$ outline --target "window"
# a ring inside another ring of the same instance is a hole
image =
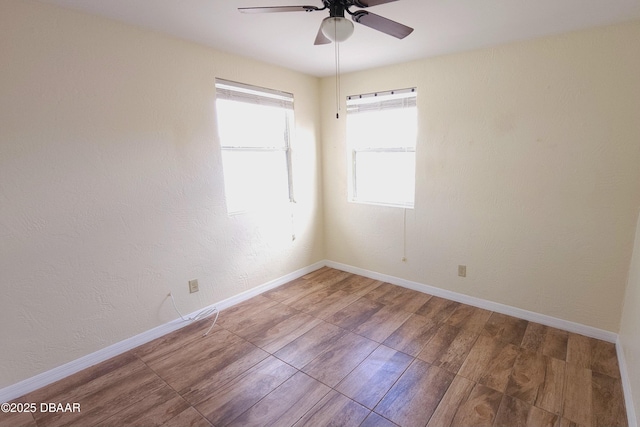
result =
[[[216,104],[218,129],[221,147],[226,199],[228,213],[236,213],[259,207],[271,206],[275,203],[293,201],[291,170],[290,131],[293,120],[293,94],[246,85],[239,83],[216,79]]]
[[[350,154],[350,201],[413,208],[415,189],[415,151],[417,136],[417,95],[416,88],[347,97],[347,143]]]

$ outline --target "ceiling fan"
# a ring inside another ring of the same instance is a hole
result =
[[[353,24],[345,18],[345,12],[350,15],[353,21],[397,38],[401,40],[413,32],[413,28],[364,10],[351,11],[350,8],[355,7],[361,9],[392,2],[398,0],[322,0],[323,7],[305,5],[301,6],[242,7],[238,10],[243,13],[303,12],[311,12],[329,10],[329,16],[323,20],[315,40],[315,45],[320,45],[344,41],[352,35],[354,28]]]

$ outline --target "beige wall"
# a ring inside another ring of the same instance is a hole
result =
[[[0,389],[177,318],[166,296],[170,289],[184,312],[191,312],[323,259],[321,193],[319,174],[319,79],[222,53],[190,43],[94,17],[23,0],[1,0],[0,5],[0,261]],[[291,241],[291,212],[226,216],[223,180],[214,113],[214,77],[219,77],[292,92],[295,97],[294,167],[297,202],[294,220],[297,238]],[[188,279],[199,278],[200,293],[188,295]]]
[[[636,232],[635,243],[626,292],[619,339],[622,346],[628,372],[628,378],[631,386],[631,390],[634,400],[634,406],[636,417],[640,412],[640,364],[637,362],[640,361],[640,248],[640,218],[639,216]]]
[[[331,260],[610,331],[618,331],[640,200],[640,23],[598,29],[430,59],[342,76],[342,94],[347,95],[414,86],[418,88],[419,128],[415,210],[407,210],[407,262],[403,264],[403,209],[348,203],[347,199],[347,157],[344,138],[345,116],[335,120],[334,78],[322,79],[322,118],[326,257]],[[457,277],[457,264],[467,265],[467,278]]]

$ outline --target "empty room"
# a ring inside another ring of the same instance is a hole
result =
[[[640,0],[447,1],[437,0],[0,0],[0,426],[549,426],[554,427],[637,426],[640,398]]]

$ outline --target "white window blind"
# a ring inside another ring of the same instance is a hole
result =
[[[415,193],[415,151],[417,136],[417,89],[406,89],[359,95],[347,96],[347,143],[350,156],[350,201],[413,208]]]
[[[415,108],[417,105],[417,93],[415,88],[405,89],[385,92],[348,96],[347,99],[347,113],[355,114],[365,112],[386,110],[406,108]]]
[[[258,105],[262,105],[276,107],[293,110],[293,103],[294,99],[292,94],[285,92],[264,88],[260,88],[242,83],[219,79],[216,79],[216,98],[248,103]]]

